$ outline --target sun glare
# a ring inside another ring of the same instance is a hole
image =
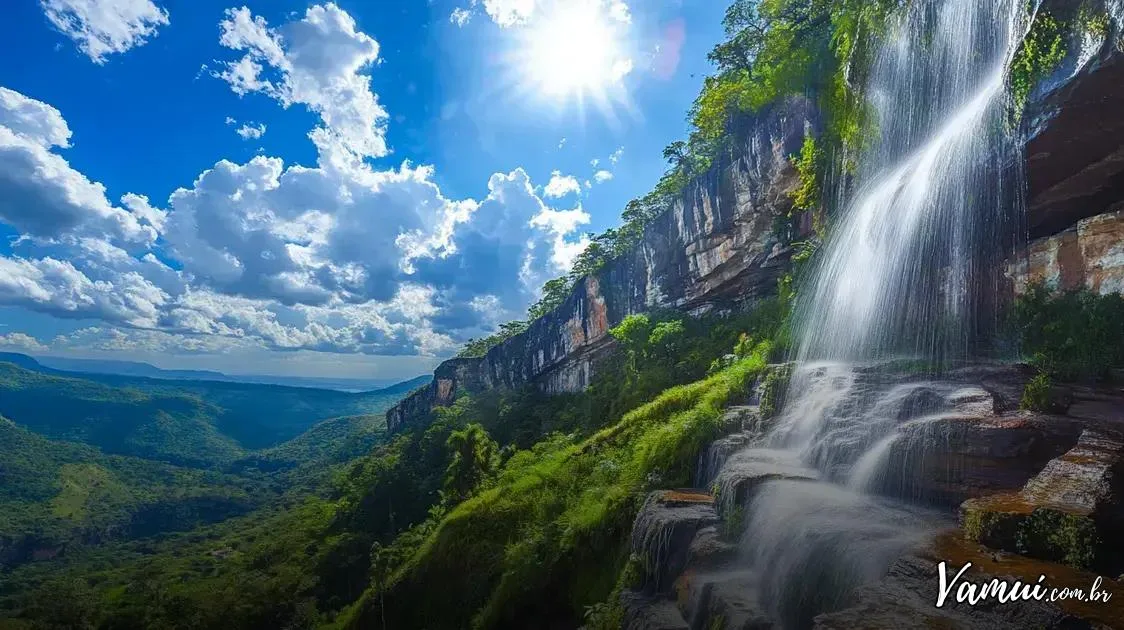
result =
[[[520,90],[556,104],[566,104],[575,100],[580,107],[590,100],[606,113],[611,113],[613,103],[626,100],[621,80],[633,70],[627,43],[629,16],[621,3],[610,0],[557,0],[545,6],[521,32],[510,60]]]

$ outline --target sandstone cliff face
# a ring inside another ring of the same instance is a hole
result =
[[[1014,281],[1015,294],[1023,294],[1031,284],[1040,283],[1055,291],[1086,289],[1098,294],[1124,293],[1124,203],[1116,205],[1122,209],[1081,220],[1074,226],[1058,234],[1032,241],[1021,257],[1010,266],[1009,273]]]
[[[1028,181],[1027,232],[1030,240],[1026,248],[1009,262],[1007,272],[1017,295],[1038,281],[1055,290],[1087,289],[1097,293],[1124,292],[1124,116],[1124,55],[1111,44],[1076,74],[1039,98],[1029,114],[1030,136],[1027,146],[1026,176]]]
[[[588,386],[598,359],[613,346],[608,330],[629,315],[668,307],[695,314],[718,308],[731,308],[773,293],[792,253],[773,236],[773,218],[791,208],[790,194],[798,184],[798,176],[788,159],[799,151],[806,133],[814,132],[817,122],[812,102],[803,98],[794,98],[767,108],[743,124],[738,135],[744,139],[733,155],[720,160],[711,171],[691,184],[684,196],[646,229],[641,244],[630,253],[610,263],[598,274],[579,282],[567,300],[552,312],[532,323],[527,331],[494,348],[482,359],[451,359],[437,368],[433,382],[386,413],[391,433],[425,416],[433,407],[450,403],[458,391],[482,388],[513,388],[532,383],[551,393],[579,391]]]
[[[792,208],[789,196],[799,181],[788,157],[798,152],[805,133],[816,128],[817,117],[811,101],[794,97],[741,122],[739,149],[694,183],[677,203],[647,228],[641,246],[580,283],[562,305],[480,359],[455,359],[438,366],[433,383],[390,410],[387,416],[391,432],[426,416],[433,407],[449,404],[461,390],[518,387],[531,382],[551,393],[580,391],[590,383],[597,361],[613,347],[608,330],[630,314],[668,307],[691,313],[737,306],[773,292],[791,254],[773,236],[773,217]],[[1056,79],[1049,90],[1035,95],[1025,119],[1028,126],[1025,171],[1028,183],[1025,248],[1008,259],[1005,273],[1015,294],[1037,281],[1057,290],[1086,288],[1099,293],[1124,292],[1124,116],[1124,54],[1111,44],[1073,75]]]

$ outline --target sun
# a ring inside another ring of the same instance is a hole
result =
[[[532,20],[520,30],[508,62],[520,91],[557,104],[576,102],[582,106],[589,100],[603,110],[612,109],[612,104],[625,98],[623,82],[633,69],[628,40],[631,19],[626,6],[619,0],[555,0],[543,4]]]

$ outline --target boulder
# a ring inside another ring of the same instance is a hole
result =
[[[767,630],[775,627],[765,612],[765,608],[757,597],[758,589],[756,576],[748,571],[697,572],[689,570],[676,584],[680,609],[692,628],[711,630]]]
[[[736,545],[723,538],[717,526],[709,526],[699,530],[688,548],[687,565],[691,570],[711,569],[731,564],[737,556],[738,549]]]
[[[777,480],[818,480],[820,476],[817,471],[804,465],[793,451],[759,448],[752,448],[737,452],[727,460],[715,480],[716,493],[720,510],[724,516],[729,517],[737,507],[747,504],[757,489],[766,482]]]
[[[696,490],[662,490],[649,493],[634,523],[631,540],[632,551],[640,559],[645,578],[645,591],[658,593],[667,591],[686,565],[689,547],[700,529],[714,525],[719,521],[714,505],[714,498],[709,494]]]
[[[1020,412],[1009,413],[1001,416],[952,413],[900,425],[898,439],[890,446],[882,486],[875,489],[882,493],[952,507],[969,498],[1019,489],[1052,459],[1064,453],[1075,444],[1081,429],[1080,425],[1064,418]],[[986,402],[964,398],[961,409],[981,408]]]
[[[1123,522],[1121,505],[1124,495],[1124,441],[1118,436],[1087,428],[1074,447],[1063,455],[1052,460],[1019,491],[968,500],[961,507],[961,520],[966,538],[992,547],[1082,568],[1119,566],[1120,557],[1119,528]]]
[[[623,612],[622,630],[691,630],[682,616],[674,601],[663,597],[631,590],[626,590],[621,593],[620,600]]]

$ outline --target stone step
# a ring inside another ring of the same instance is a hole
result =
[[[1087,428],[1072,449],[1051,461],[1018,492],[1004,493],[965,501],[961,506],[961,524],[967,538],[991,547],[1084,568],[1117,562],[1119,527],[1124,521],[1121,517],[1121,503],[1124,498],[1124,441],[1118,436]]]
[[[894,441],[887,456],[885,477],[879,492],[912,500],[923,500],[953,507],[970,498],[1019,490],[1051,460],[1065,453],[1076,444],[1082,428],[1078,424],[1064,419],[1025,413],[1017,413],[999,416],[951,414],[925,420],[905,423],[899,427],[899,438]]]
[[[733,570],[710,572],[698,572],[689,569],[676,583],[680,611],[683,617],[688,620],[691,628],[710,630],[767,630],[775,627],[766,615],[764,607],[757,598],[758,588],[756,575],[752,572]]]
[[[632,553],[639,557],[645,576],[645,590],[653,592],[664,592],[669,591],[675,579],[682,571],[686,564],[690,546],[699,530],[717,524],[719,518],[714,506],[713,496],[701,490],[688,489],[684,490],[660,490],[649,493],[634,522],[631,540]]]
[[[737,507],[748,503],[758,488],[766,482],[778,480],[796,480],[815,481],[821,477],[817,471],[804,465],[796,454],[791,451],[773,449],[753,448],[738,452],[729,457],[714,481],[720,511],[726,517]]]
[[[620,600],[624,613],[622,630],[690,630],[689,626],[681,614],[674,601],[663,597],[632,590],[626,590],[621,593]]]
[[[687,570],[713,570],[731,565],[736,559],[738,551],[737,545],[725,539],[719,531],[719,526],[710,526],[699,529],[688,549],[687,564]]]

